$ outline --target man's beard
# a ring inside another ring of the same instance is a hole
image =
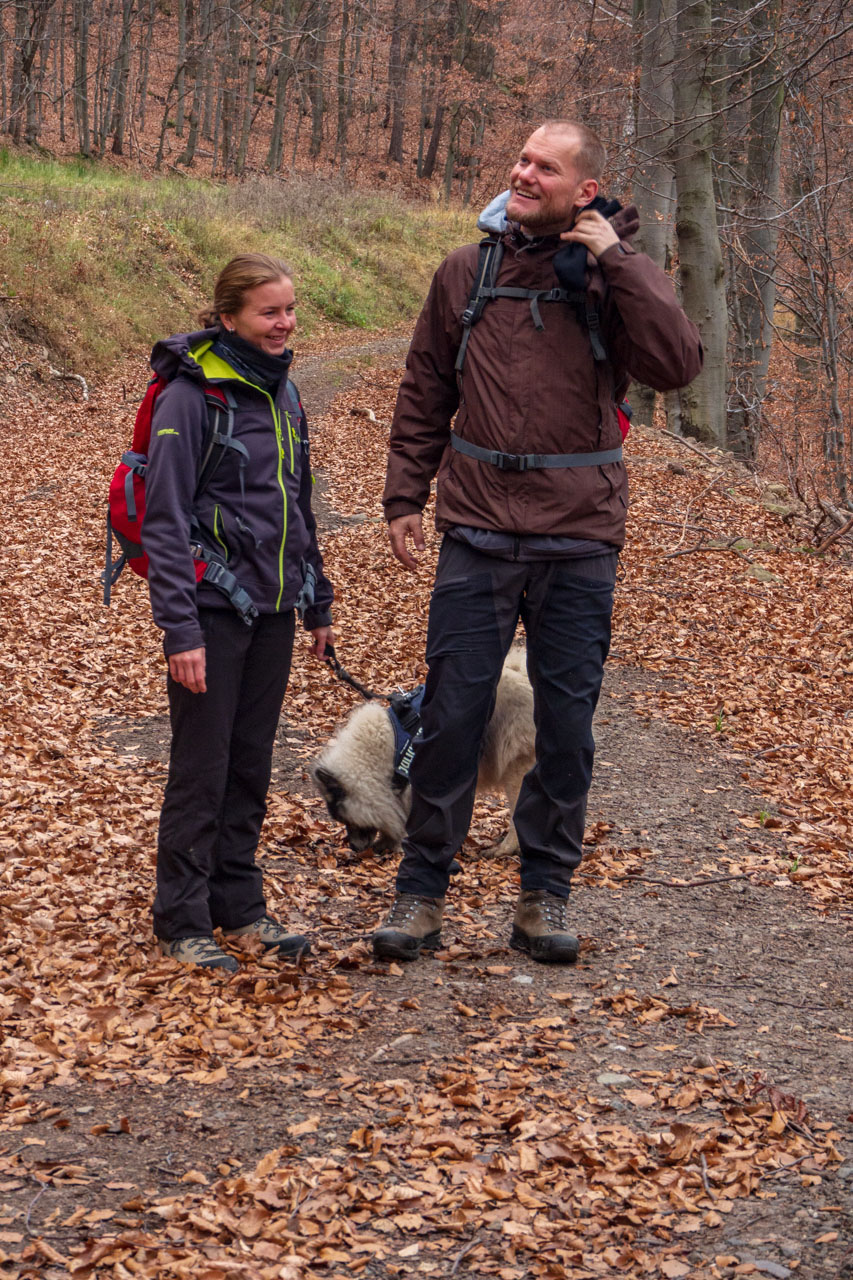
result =
[[[507,218],[530,230],[536,230],[542,227],[566,230],[570,227],[573,206],[562,211],[549,202],[544,202],[542,199],[531,201],[520,198],[518,203],[524,207],[520,209],[516,205],[511,213],[510,208],[516,199],[514,191],[507,205],[506,214]]]

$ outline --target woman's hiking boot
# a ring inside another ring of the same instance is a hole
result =
[[[232,974],[239,970],[239,965],[236,959],[221,949],[212,936],[193,936],[174,940],[158,939],[159,945],[165,955],[183,964],[193,964],[205,969],[220,969]]]
[[[267,914],[251,924],[237,929],[223,930],[223,934],[230,938],[243,937],[257,937],[267,951],[276,953],[280,959],[297,959],[304,955],[310,954],[310,942],[307,937],[297,934],[289,934],[280,923]]]
[[[429,898],[406,893],[397,893],[389,915],[382,928],[373,934],[373,949],[376,959],[411,960],[416,959],[422,949],[435,950],[440,946],[440,936],[444,903],[444,898]]]
[[[572,963],[576,961],[579,947],[578,939],[567,931],[565,919],[566,900],[545,890],[522,890],[519,894],[510,942],[512,948],[529,953],[532,959],[544,963]]]

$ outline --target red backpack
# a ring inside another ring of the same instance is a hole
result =
[[[150,382],[136,415],[131,449],[124,453],[115,471],[109,488],[105,569],[101,576],[104,587],[104,605],[110,605],[111,589],[127,564],[139,577],[148,578],[148,558],[141,543],[141,530],[146,508],[145,486],[153,413],[157,399],[168,381],[156,375]],[[235,400],[228,389],[204,385],[204,392],[208,416],[208,426],[195,494],[196,500],[209,483],[227,449],[235,449],[240,455],[241,469],[248,457],[245,446],[233,439]],[[190,545],[194,561],[197,583],[204,579],[224,592],[245,622],[250,624],[257,612],[250,598],[218,556],[193,539]],[[123,552],[118,559],[113,560],[113,536]]]

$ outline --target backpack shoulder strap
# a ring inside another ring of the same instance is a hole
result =
[[[456,358],[455,369],[457,375],[461,375],[465,360],[467,346],[472,326],[479,320],[486,302],[493,294],[494,285],[498,275],[503,254],[503,242],[497,237],[491,234],[480,242],[477,268],[467,306],[462,316],[463,334]]]
[[[602,364],[607,362],[607,354],[601,334],[600,315],[597,303],[587,295],[586,291],[575,291],[556,287],[549,290],[538,290],[518,288],[497,288],[496,283],[503,255],[503,242],[495,236],[489,236],[480,241],[478,264],[467,307],[462,316],[463,332],[455,363],[455,371],[460,377],[464,366],[471,329],[481,316],[486,302],[498,297],[529,300],[534,326],[540,330],[544,328],[539,309],[539,302],[564,302],[576,306],[580,323],[587,330],[595,363]]]
[[[290,411],[295,413],[301,415],[302,411],[302,403],[298,392],[295,386],[288,376],[286,383],[285,394]]]
[[[233,438],[234,420],[236,401],[230,388],[205,385],[203,390],[206,404],[208,425],[202,452],[195,494],[196,500],[201,495],[212,479],[227,449],[232,449],[241,455],[241,469],[248,460],[248,452],[243,444]]]

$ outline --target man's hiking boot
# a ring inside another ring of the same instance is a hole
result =
[[[223,930],[223,934],[229,938],[246,937],[258,937],[267,952],[275,952],[280,959],[297,959],[304,955],[310,954],[310,942],[307,937],[297,934],[289,934],[280,923],[267,914],[251,924],[237,929]]]
[[[522,890],[519,894],[510,942],[512,948],[529,953],[532,959],[544,963],[572,963],[576,961],[579,947],[578,939],[567,931],[565,919],[566,900],[544,890]]]
[[[233,973],[239,971],[239,965],[236,959],[222,950],[211,936],[193,936],[174,940],[158,939],[161,950],[166,956],[184,964],[194,964],[205,969],[215,969]]]
[[[416,959],[422,948],[434,950],[440,946],[440,935],[445,898],[422,897],[406,893],[397,893],[389,915],[382,928],[373,934],[373,949],[376,959],[411,960]]]

